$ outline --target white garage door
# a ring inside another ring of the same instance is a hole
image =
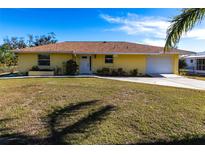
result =
[[[173,73],[173,69],[172,60],[170,56],[149,56],[147,59],[147,74],[160,74]]]

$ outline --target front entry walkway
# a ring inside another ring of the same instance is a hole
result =
[[[153,84],[156,85],[169,86],[174,87],[185,88],[201,90],[205,90],[205,81],[198,80],[194,79],[190,79],[185,77],[174,75],[164,75],[164,77],[101,77],[99,78],[108,79],[121,81],[125,81],[139,83]]]

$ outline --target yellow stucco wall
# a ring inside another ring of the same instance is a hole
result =
[[[96,55],[96,58],[93,58],[92,63],[92,71],[95,72],[99,69],[101,69],[104,67],[113,69],[122,68],[127,72],[129,73],[130,71],[134,69],[138,69],[138,72],[142,74],[146,74],[147,60],[148,55],[114,55],[114,63],[112,64],[107,64],[103,61],[105,61],[105,55]],[[176,54],[171,55],[165,54],[161,55],[157,55],[158,58],[158,56],[160,57],[167,56],[171,56],[172,60],[173,68],[173,73],[178,74],[178,60],[179,56],[180,55]]]
[[[124,71],[129,72],[133,69],[138,69],[138,72],[144,74],[146,69],[146,55],[115,55],[113,56],[114,58],[113,64],[106,64],[105,61],[105,55],[96,55],[96,58],[93,58],[92,63],[92,71],[95,72],[99,69],[102,69],[104,67],[114,69],[123,68]]]
[[[50,67],[53,68],[58,67],[62,68],[63,66],[63,62],[65,62],[69,60],[70,59],[72,59],[72,54],[60,54],[54,53],[56,54],[50,54]]]
[[[173,56],[172,54],[173,66],[173,72],[174,74],[178,74],[179,72],[179,54],[174,54]]]
[[[18,71],[22,72],[26,72],[30,70],[33,66],[36,66],[38,61],[37,56],[37,54],[26,53],[22,54],[23,53],[19,54],[18,55],[18,65],[17,67]]]
[[[37,66],[38,64],[38,54],[36,53],[20,53],[22,54],[18,54],[18,71],[22,72],[26,72],[30,70],[33,66]],[[57,67],[62,68],[63,66],[63,62],[65,62],[72,58],[72,55],[71,54],[67,54],[59,53],[61,54],[53,53],[51,54],[50,55],[50,67],[40,66],[43,68],[55,68]]]
[[[138,69],[138,72],[144,74],[146,73],[147,57],[147,55],[113,55],[114,57],[114,63],[112,64],[106,64],[105,61],[105,55],[95,55],[97,56],[92,55],[92,72],[96,72],[98,69],[102,69],[103,67],[116,69],[119,68],[124,68],[122,69],[129,73],[130,71],[134,69]],[[38,54],[36,53],[20,53],[22,54],[18,54],[18,70],[21,72],[25,72],[29,71],[32,67],[38,65]],[[78,54],[76,57],[69,54],[56,53],[52,53],[51,55],[50,53],[50,64],[51,64],[50,68],[54,68],[58,67],[62,69],[63,65],[63,62],[65,62],[70,59],[74,57],[75,57],[79,66],[80,62],[80,57]],[[173,72],[178,75],[178,60],[179,56],[178,54],[174,54],[172,55],[168,55],[172,57],[173,63]],[[158,55],[161,56],[167,56],[165,55]]]

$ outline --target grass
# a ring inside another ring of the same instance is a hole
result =
[[[205,144],[205,91],[193,90],[133,83],[90,78],[40,78],[38,79],[20,79],[0,80],[0,144]]]
[[[205,76],[198,76],[190,75],[186,75],[186,77],[194,79],[201,80],[205,81]]]
[[[200,80],[205,80],[205,76],[204,75],[194,74],[189,74],[187,73],[183,74],[185,73],[181,73],[179,74],[188,78]]]

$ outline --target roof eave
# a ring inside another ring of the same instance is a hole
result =
[[[78,55],[87,54],[114,54],[112,55],[117,54],[125,54],[129,55],[142,54],[140,55],[145,54],[152,55],[167,54],[179,54],[179,52],[162,52],[164,51],[154,52],[155,51],[151,52],[108,52],[110,51],[104,52],[106,51],[102,52],[97,51],[95,52],[89,52],[73,51],[14,51],[14,53],[58,53],[73,54],[80,54]]]

